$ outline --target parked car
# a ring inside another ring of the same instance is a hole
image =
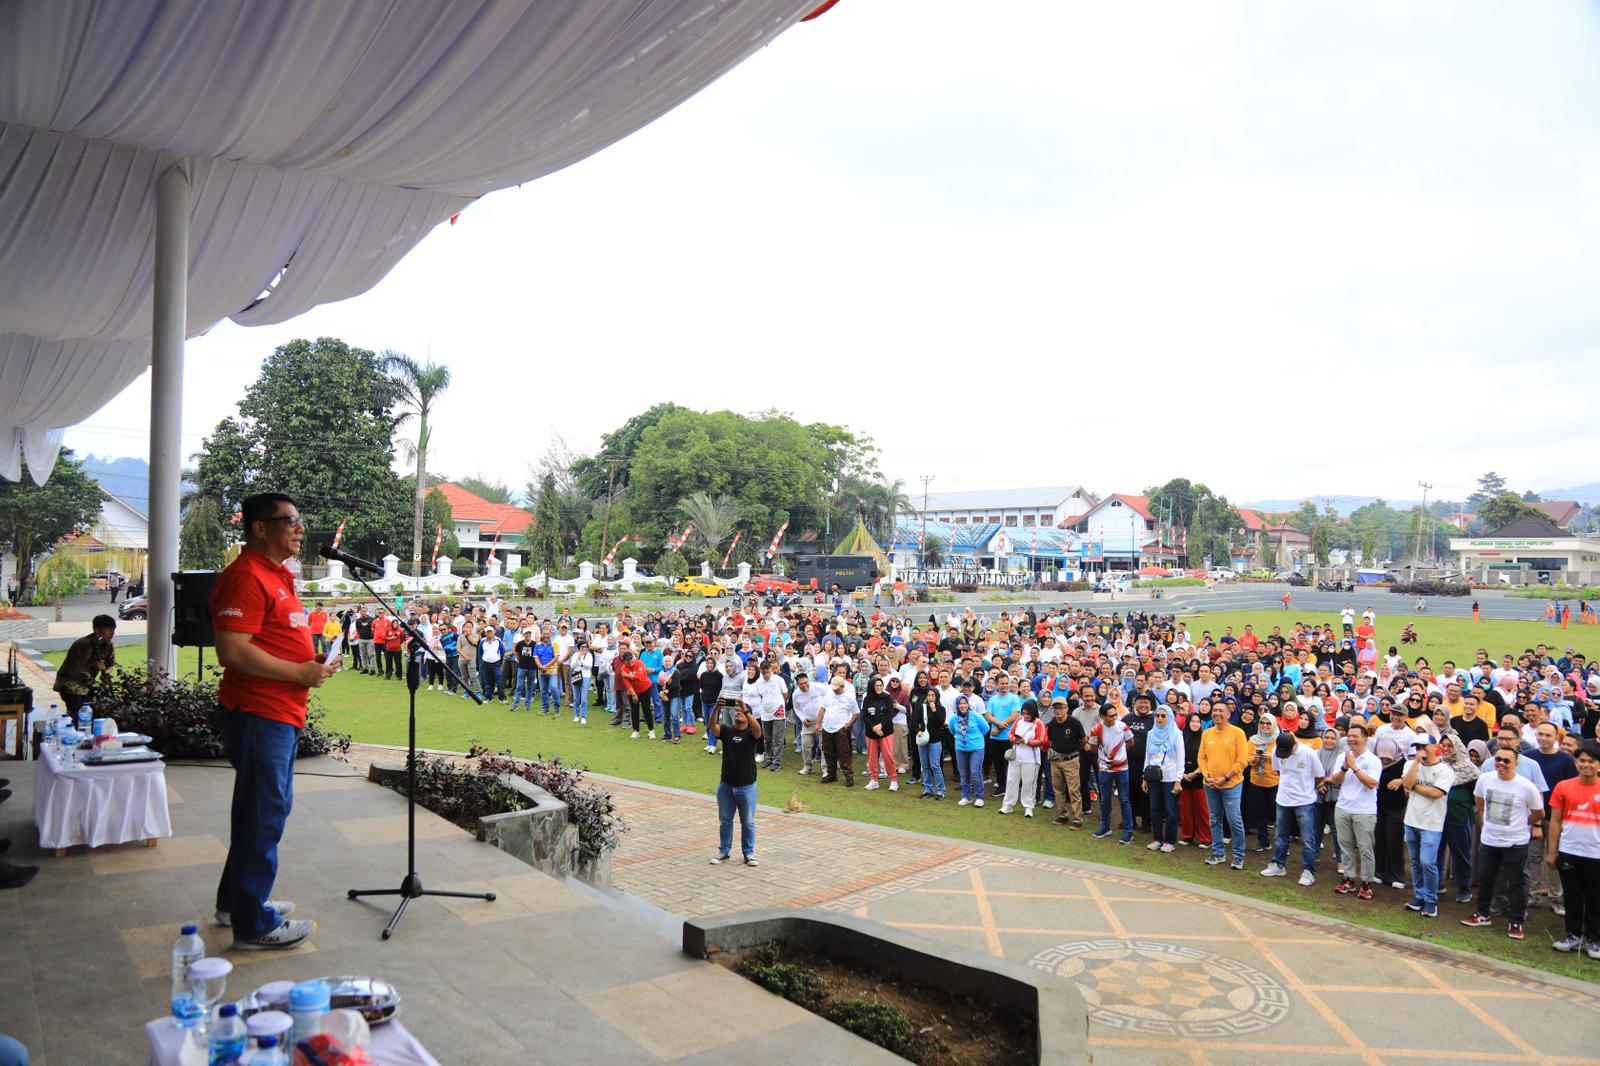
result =
[[[148,607],[147,598],[142,595],[125,600],[117,605],[118,617],[123,620],[142,620],[148,617]]]
[[[675,593],[692,596],[700,596],[708,598],[720,597],[727,594],[727,589],[718,583],[703,578],[694,577],[681,579],[674,584],[673,589]]]
[[[757,594],[764,594],[770,591],[780,591],[786,594],[793,594],[798,591],[800,586],[798,581],[775,574],[768,573],[755,576],[747,586],[748,590]]]
[[[1208,576],[1212,579],[1218,581],[1230,581],[1235,579],[1236,575],[1233,570],[1225,568],[1214,568],[1209,571]]]
[[[1304,575],[1297,572],[1288,574],[1283,580],[1292,587],[1303,587],[1310,584],[1309,579]]]

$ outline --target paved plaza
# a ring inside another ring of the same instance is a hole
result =
[[[1051,972],[1073,982],[1088,1000],[1096,1064],[1209,1064],[1264,1062],[1397,1064],[1424,1061],[1600,1065],[1600,988],[1376,935],[1336,921],[1265,906],[1188,885],[1136,877],[1119,870],[764,808],[758,814],[758,869],[705,866],[715,842],[715,804],[705,797],[607,778],[628,826],[615,865],[615,887],[682,916],[705,915],[756,906],[812,906],[868,918]]]

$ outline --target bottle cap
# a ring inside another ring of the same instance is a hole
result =
[[[262,1034],[257,1037],[257,1046],[261,1049],[267,1049],[276,1048],[278,1044],[278,1037],[273,1034]]]
[[[328,1011],[330,1004],[330,989],[326,983],[319,981],[305,981],[295,985],[290,994],[289,1003],[291,1012]]]
[[[276,1010],[286,1007],[295,982],[283,980],[266,983],[257,989],[255,993],[257,1004],[265,1010]]]
[[[218,1009],[218,1016],[224,1018],[237,1016],[238,1010],[237,1005],[233,1003],[222,1004]]]
[[[287,1032],[292,1028],[293,1020],[287,1013],[275,1010],[259,1011],[247,1020],[247,1031],[253,1037],[277,1036]]]
[[[197,934],[197,926],[192,924],[186,924],[181,927],[181,935],[187,936]]]

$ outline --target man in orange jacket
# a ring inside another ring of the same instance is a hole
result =
[[[1231,838],[1233,853],[1232,869],[1244,870],[1245,835],[1241,811],[1241,796],[1244,770],[1251,757],[1251,746],[1243,730],[1229,722],[1230,707],[1226,702],[1218,701],[1213,706],[1213,725],[1202,734],[1197,764],[1205,786],[1212,826],[1212,854],[1206,861],[1207,865],[1219,865],[1227,861],[1225,853],[1225,837]]]

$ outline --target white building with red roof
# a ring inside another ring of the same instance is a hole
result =
[[[496,558],[503,563],[502,572],[509,573],[522,565],[522,548],[533,522],[533,514],[523,509],[510,505],[491,502],[457,484],[445,482],[438,486],[451,506],[454,527],[462,557],[469,558],[481,566],[485,563],[491,550],[496,551]]]

